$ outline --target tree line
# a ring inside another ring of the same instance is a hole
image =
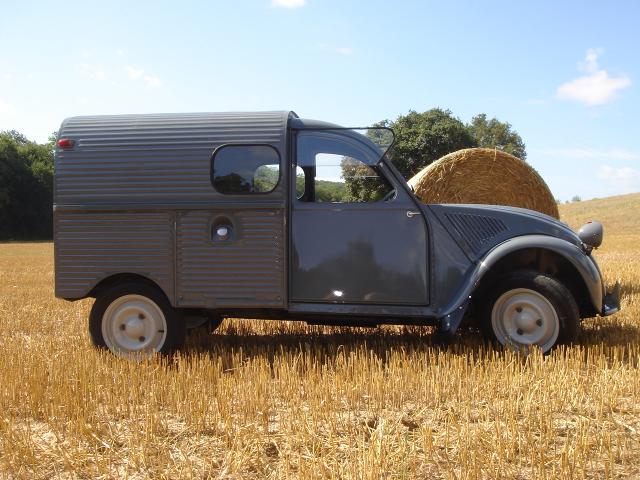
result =
[[[21,133],[14,131],[2,131],[0,135],[0,240],[31,240],[52,238],[53,163],[54,136],[46,144],[40,144],[30,141]]]
[[[31,240],[52,238],[53,157],[55,135],[50,136],[48,143],[41,144],[30,141],[21,133],[14,131],[2,131],[0,135],[0,240]],[[478,147],[498,148],[526,160],[525,146],[520,136],[509,124],[482,114],[475,116],[467,125],[448,110],[435,108],[421,113],[412,110],[393,121],[385,120],[377,123],[373,127],[389,127],[395,132],[395,144],[389,156],[405,178],[409,178],[426,166],[446,154],[463,148]],[[326,201],[340,201],[345,194],[352,200],[373,198],[377,193],[373,191],[377,186],[353,179],[342,184],[322,180],[317,192]]]
[[[395,121],[385,120],[374,126],[391,128],[395,135],[395,143],[390,154],[393,163],[408,180],[426,166],[447,154],[461,149],[477,147],[496,148],[526,161],[525,144],[520,136],[509,123],[502,122],[495,118],[488,119],[486,114],[475,115],[467,125],[452,114],[450,110],[435,108],[422,113],[410,110],[408,114],[399,116]]]
[[[399,116],[395,121],[384,120],[373,126],[393,129],[395,142],[388,154],[390,159],[406,179],[411,178],[425,167],[447,154],[461,149],[477,147],[495,148],[506,152],[526,161],[526,150],[523,140],[510,124],[494,118],[489,119],[486,114],[475,115],[467,125],[452,114],[450,110],[435,108],[421,113],[411,110],[405,115]],[[382,182],[367,176],[367,167],[361,166],[357,167],[347,162],[343,166],[343,174],[347,191],[347,199],[354,201],[368,201],[384,198],[387,186]]]

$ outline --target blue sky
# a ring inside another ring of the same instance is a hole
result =
[[[640,191],[640,90],[640,1],[441,2],[288,0],[214,1],[58,1],[2,0],[0,27],[0,129],[16,129],[41,142],[68,116],[89,114],[290,109],[305,117],[331,121],[348,126],[364,126],[414,110],[422,111],[434,107],[447,108],[465,122],[479,112],[510,122],[525,140],[530,163],[542,174],[556,197],[565,200],[579,194],[583,199]]]

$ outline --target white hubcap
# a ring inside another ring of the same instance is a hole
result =
[[[551,303],[541,294],[533,290],[521,288],[507,291],[498,298],[493,307],[491,315],[492,328],[499,342],[503,345],[509,346],[517,350],[533,345],[538,346],[544,353],[552,348],[558,338],[560,331],[560,324],[557,313]]]
[[[157,304],[147,297],[140,295],[125,295],[113,301],[105,311],[102,320],[102,334],[108,348],[115,353],[125,355],[132,353],[142,353],[147,354],[161,349],[166,339],[167,326],[165,316]]]

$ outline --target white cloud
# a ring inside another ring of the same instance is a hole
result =
[[[126,67],[126,70],[130,79],[134,80],[138,79],[142,77],[144,73],[144,69],[138,69],[134,67],[130,66]]]
[[[604,149],[582,148],[565,148],[561,149],[550,149],[542,150],[538,153],[548,157],[556,157],[574,159],[583,159],[581,160],[594,159],[619,160],[624,161],[640,160],[640,153],[635,152],[622,149]]]
[[[296,8],[301,7],[306,5],[306,0],[272,0],[271,2],[271,6],[273,7]]]
[[[12,79],[13,77],[12,75],[8,73],[4,73],[3,75],[2,73],[2,79],[8,81]]]
[[[106,74],[102,67],[98,65],[86,63],[81,63],[78,67],[80,73],[83,77],[95,80],[101,81],[106,79]]]
[[[579,69],[588,73],[595,73],[598,69],[598,57],[604,53],[604,51],[601,47],[596,49],[588,49],[584,61],[579,63]]]
[[[617,95],[617,91],[628,87],[631,83],[629,77],[611,77],[605,70],[599,70],[590,75],[577,78],[560,86],[557,91],[557,98],[565,100],[574,100],[592,106],[608,103],[616,99]]]
[[[158,77],[151,75],[144,75],[143,80],[145,84],[146,85],[150,87],[158,87],[162,86],[162,82],[161,81]]]
[[[125,52],[123,51],[125,50],[119,49],[116,50],[116,55],[119,56],[124,56]]]
[[[589,49],[586,54],[584,62],[579,63],[579,69],[589,74],[574,79],[559,86],[556,93],[557,99],[577,101],[592,106],[608,103],[616,99],[618,92],[630,86],[631,82],[630,78],[626,76],[612,76],[605,70],[599,68],[598,61],[598,57],[603,53],[603,49]]]
[[[320,42],[316,44],[318,49],[324,52],[333,53],[337,53],[341,55],[345,55],[346,56],[354,54],[354,49],[348,46],[344,46],[338,47],[334,44],[332,45],[325,42]]]
[[[630,167],[620,167],[618,168],[607,165],[603,165],[599,169],[597,173],[598,178],[614,186],[621,191],[630,192],[640,191],[640,171]]]
[[[143,69],[130,66],[127,66],[126,69],[128,75],[131,80],[135,81],[142,80],[145,85],[149,87],[158,87],[162,86],[162,82],[160,78],[154,75],[148,73]]]

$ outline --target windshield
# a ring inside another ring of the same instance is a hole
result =
[[[363,136],[377,146],[380,152],[378,162],[387,154],[395,142],[395,136],[392,129],[384,127],[371,127],[373,128],[359,129],[351,129],[355,132]]]

